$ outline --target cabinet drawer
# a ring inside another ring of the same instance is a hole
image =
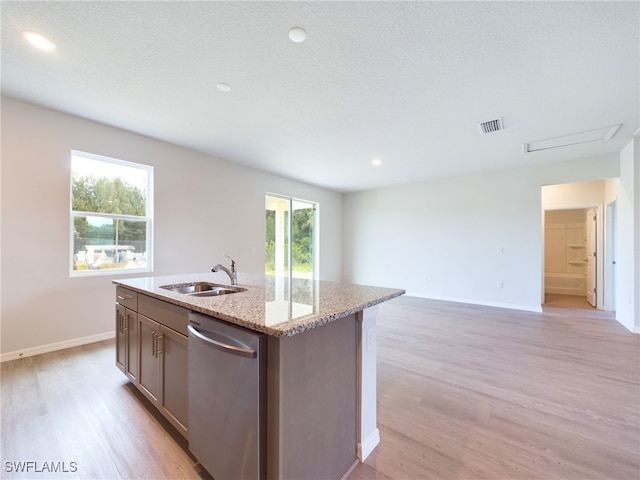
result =
[[[139,295],[138,300],[138,312],[143,315],[156,321],[188,337],[187,325],[188,323],[188,316],[189,310],[149,296],[143,295]]]
[[[137,311],[138,305],[138,293],[120,286],[116,286],[116,302],[121,305],[132,310]]]

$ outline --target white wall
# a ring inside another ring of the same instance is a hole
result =
[[[344,195],[344,249],[345,281],[405,288],[410,295],[539,311],[542,292],[542,236],[541,185],[588,181],[619,176],[619,164],[617,154],[566,162],[523,167],[500,172],[442,179]]]
[[[1,346],[2,357],[19,352],[37,353],[60,341],[62,346],[110,336],[114,329],[114,277],[69,278],[70,149],[74,149],[154,166],[155,172],[155,275],[208,271],[214,264],[225,260],[222,254],[230,254],[237,260],[240,271],[264,272],[265,192],[271,192],[320,202],[320,279],[342,280],[342,195],[242,166],[136,134],[3,97],[2,101],[1,256],[2,267]]]
[[[616,319],[631,331],[640,333],[640,185],[640,140],[636,138],[623,149],[620,155],[620,178],[607,184],[607,202],[616,200],[617,221],[616,226],[616,266],[615,299]]]
[[[603,203],[604,199],[604,180],[596,180],[598,181],[572,183],[556,185],[547,185],[542,188],[542,206],[543,210],[573,209],[578,208],[589,208]]]

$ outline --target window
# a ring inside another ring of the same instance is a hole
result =
[[[266,231],[265,254],[265,271],[266,275],[287,276],[294,278],[317,278],[318,273],[316,265],[317,261],[316,235],[317,209],[316,203],[273,195],[266,195]]]
[[[152,271],[151,247],[152,243],[153,193],[153,167],[76,151],[71,151],[71,260],[70,271],[72,276],[78,276]]]

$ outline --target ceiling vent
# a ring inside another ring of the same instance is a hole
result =
[[[478,124],[481,134],[485,134],[502,130],[505,129],[504,128],[501,116],[500,118],[495,119],[479,123]]]

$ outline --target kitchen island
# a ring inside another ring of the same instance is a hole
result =
[[[189,386],[180,382],[181,375],[174,372],[175,382],[164,380],[167,393],[149,396],[144,380],[144,338],[151,338],[148,349],[154,358],[185,349],[187,315],[200,314],[265,335],[265,347],[263,353],[265,392],[261,407],[263,427],[260,431],[261,458],[260,477],[275,478],[341,478],[359,461],[363,461],[380,441],[376,421],[376,389],[375,318],[378,304],[403,294],[404,290],[321,281],[246,274],[238,275],[239,292],[216,296],[179,293],[179,286],[201,282],[229,285],[229,279],[223,272],[174,276],[138,278],[114,281],[118,291],[117,330],[123,334],[121,343],[133,348],[134,354],[127,354],[121,345],[116,350],[123,360],[118,364],[148,398],[156,399],[163,414],[189,439],[188,416],[180,400],[164,409],[161,397],[179,395],[180,390],[188,390]],[[149,315],[159,324],[150,337],[142,331]],[[166,344],[178,333],[182,343],[174,341],[175,349]],[[157,317],[167,317],[166,322]]]

